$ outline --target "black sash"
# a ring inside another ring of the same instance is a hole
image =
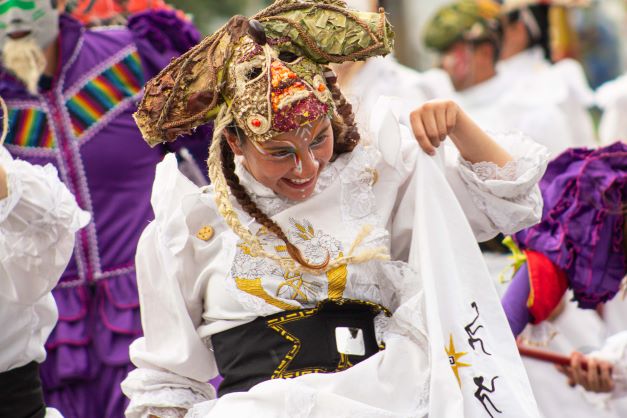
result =
[[[39,373],[39,364],[34,361],[26,365],[4,372],[0,374],[0,418],[44,418],[46,413]]]
[[[389,311],[377,304],[353,300],[340,299],[322,301],[316,308],[282,312],[268,317],[260,317],[251,322],[214,335],[211,339],[219,372],[224,378],[218,390],[219,396],[234,392],[246,391],[258,383],[275,378],[291,378],[310,373],[331,373],[346,369],[368,358],[383,348],[377,344],[374,327],[374,317],[383,311],[389,316]],[[364,354],[345,354],[339,352],[336,337],[338,327],[363,342]]]

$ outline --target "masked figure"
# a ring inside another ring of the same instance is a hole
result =
[[[154,168],[167,151],[166,147],[149,148],[140,142],[141,135],[132,118],[145,81],[165,66],[171,59],[196,42],[198,34],[188,23],[178,20],[172,13],[163,11],[138,15],[130,19],[127,26],[88,31],[74,19],[53,9],[49,0],[4,1],[0,6],[0,43],[3,52],[0,76],[0,92],[7,101],[9,112],[9,132],[5,145],[13,157],[36,164],[51,164],[56,167],[62,180],[76,197],[79,206],[91,214],[93,221],[77,235],[74,255],[53,292],[59,309],[59,321],[47,342],[48,358],[41,368],[46,401],[60,410],[67,417],[122,417],[126,401],[118,388],[131,366],[128,357],[128,344],[141,333],[135,278],[134,256],[139,234],[152,215],[149,200],[149,189],[154,177]],[[187,145],[200,161],[206,160],[207,141],[201,131]]]

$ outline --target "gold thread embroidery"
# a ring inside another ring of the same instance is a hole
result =
[[[316,283],[307,281],[303,279],[303,275],[299,273],[294,273],[286,272],[284,275],[285,281],[280,284],[277,289],[276,295],[285,299],[290,299],[305,303],[309,302],[309,298],[308,294],[315,297],[316,290],[320,288],[320,285]]]
[[[335,372],[321,368],[307,368],[291,371],[287,371],[287,369],[298,353],[302,344],[299,338],[298,338],[283,328],[283,324],[303,319],[316,314],[322,305],[330,301],[328,299],[319,303],[315,308],[288,313],[285,315],[267,321],[267,326],[279,333],[285,339],[293,344],[292,348],[288,352],[280,362],[278,366],[272,374],[271,379],[286,378],[292,378],[307,374],[316,373],[328,373]],[[341,299],[333,300],[334,303],[341,305],[348,303],[355,303],[367,306],[378,312],[382,312],[387,316],[392,316],[391,312],[386,308],[373,302],[351,299]],[[344,370],[352,366],[347,355],[340,353],[340,361],[335,371],[339,371]]]
[[[337,299],[342,298],[345,288],[347,280],[347,276],[348,272],[346,263],[326,272],[328,283],[328,299]],[[343,253],[341,251],[338,256],[339,258],[343,257]]]
[[[294,310],[299,309],[299,306],[292,305],[275,298],[270,295],[263,289],[260,278],[252,279],[244,279],[235,277],[235,280],[237,288],[242,291],[261,299],[267,303],[276,307],[282,310]]]

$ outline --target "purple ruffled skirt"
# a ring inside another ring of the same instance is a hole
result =
[[[128,401],[121,391],[120,384],[133,367],[129,358],[128,347],[142,332],[135,272],[131,271],[114,277],[105,278],[89,285],[84,284],[64,287],[63,283],[53,291],[59,310],[59,320],[46,345],[48,355],[41,368],[42,382],[47,404],[58,409],[67,418],[122,418]]]

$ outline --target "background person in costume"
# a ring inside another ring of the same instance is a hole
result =
[[[572,59],[563,59],[553,65],[552,57],[560,45],[560,36],[560,23],[564,29],[566,6],[575,7],[585,5],[586,1],[571,0],[504,0],[502,21],[504,33],[500,63],[498,69],[511,85],[521,86],[519,101],[524,103],[531,91],[538,100],[559,106],[568,124],[568,130],[564,130],[563,135],[570,147],[596,147],[596,139],[592,120],[589,110],[594,104],[594,97],[580,63]]]
[[[353,107],[358,125],[367,126],[377,100],[382,96],[388,96],[401,99],[399,105],[406,107],[406,113],[416,108],[427,100],[448,98],[452,96],[453,88],[446,73],[440,69],[436,68],[421,73],[398,63],[394,57],[389,55],[385,57],[373,57],[363,61],[351,61],[332,67],[338,76],[338,83],[344,94]],[[348,0],[347,5],[352,9],[370,12],[376,12],[381,2],[374,0],[361,1],[357,0]]]
[[[537,98],[527,90],[530,86],[508,79],[497,71],[497,63],[502,43],[502,30],[499,19],[501,10],[499,4],[493,1],[461,0],[442,7],[427,24],[424,35],[425,44],[440,53],[442,66],[449,75],[457,92],[456,97],[460,104],[479,124],[483,129],[501,131],[518,130],[533,138],[548,148],[553,155],[557,155],[568,147],[570,143],[567,132],[570,128],[561,110],[556,104]]]
[[[114,24],[125,24],[127,19],[130,15],[148,10],[161,10],[176,11],[179,18],[186,19],[185,14],[181,11],[177,11],[162,0],[70,0],[67,9],[76,19],[88,26],[100,26]]]
[[[154,168],[167,151],[166,147],[149,148],[140,142],[140,133],[131,117],[141,96],[143,83],[167,64],[169,60],[196,42],[199,35],[189,23],[180,20],[171,12],[163,11],[141,14],[130,19],[127,27],[87,30],[74,19],[53,9],[49,0],[6,1],[0,9],[0,42],[3,52],[0,76],[0,92],[8,102],[10,128],[5,147],[14,157],[36,164],[51,164],[58,169],[61,179],[75,196],[80,207],[91,214],[93,221],[77,235],[75,252],[57,287],[53,291],[59,310],[59,321],[46,344],[48,355],[41,369],[47,403],[58,408],[66,418],[122,417],[126,402],[118,386],[131,367],[127,347],[141,332],[135,277],[134,254],[141,230],[152,217],[148,189],[154,178]],[[206,159],[208,139],[203,130],[187,145],[201,162]]]
[[[519,233],[514,237],[526,254],[526,262],[516,274],[503,299],[504,307],[514,333],[518,334],[528,322],[542,323],[562,299],[567,288],[571,288],[575,299],[582,308],[593,309],[603,302],[615,299],[627,270],[624,243],[624,197],[627,190],[627,146],[623,143],[616,143],[610,146],[595,150],[575,149],[567,151],[551,163],[541,184],[545,204],[542,223]],[[581,355],[573,354],[572,382],[581,384],[585,388],[598,388],[599,382],[607,376],[607,368],[591,369],[584,374],[580,366]],[[593,357],[612,361],[617,367],[617,380],[621,379],[621,365],[624,348],[610,338],[608,347]],[[571,326],[588,335],[594,333],[581,321],[573,321]],[[620,417],[625,405],[613,401],[612,406]],[[571,347],[560,347],[562,353],[579,350],[581,346],[575,345]],[[603,345],[602,341],[586,345],[599,347]],[[544,365],[546,375],[554,373]]]
[[[0,141],[0,327],[2,331],[0,342],[0,417],[28,418],[61,417],[55,409],[45,407],[39,374],[39,365],[46,357],[44,344],[57,319],[58,313],[51,292],[70,259],[74,244],[75,232],[89,223],[89,214],[80,209],[72,195],[59,179],[55,168],[50,165],[44,167],[32,165],[27,162],[13,159],[2,144],[8,128],[5,103],[0,99],[2,106],[3,135]]]
[[[627,73],[615,79],[604,84],[596,91],[596,105],[604,111],[599,126],[599,139],[602,144],[608,145],[617,141],[627,142],[627,118],[624,117],[624,113],[627,108]]]
[[[508,151],[495,143],[452,101],[429,102],[408,116],[415,135],[399,123],[385,100],[380,103],[363,137],[328,65],[390,53],[392,34],[384,15],[351,11],[337,0],[310,2],[282,0],[249,19],[239,16],[178,59],[148,84],[136,118],[147,142],[157,144],[162,137],[171,140],[214,118],[215,129],[209,159],[210,187],[198,189],[179,174],[171,156],[158,166],[153,192],[155,219],[146,229],[138,247],[137,260],[144,336],[131,345],[131,357],[138,366],[122,384],[131,401],[126,416],[268,417],[285,416],[461,416],[478,417],[498,410],[515,417],[538,416],[514,343],[479,252],[470,222],[478,236],[491,237],[499,230],[516,229],[535,222],[541,205],[536,185],[547,157],[545,149],[519,134],[500,137]],[[219,372],[224,376],[217,401],[212,387],[204,383]],[[443,155],[441,144],[450,134],[456,153]]]

